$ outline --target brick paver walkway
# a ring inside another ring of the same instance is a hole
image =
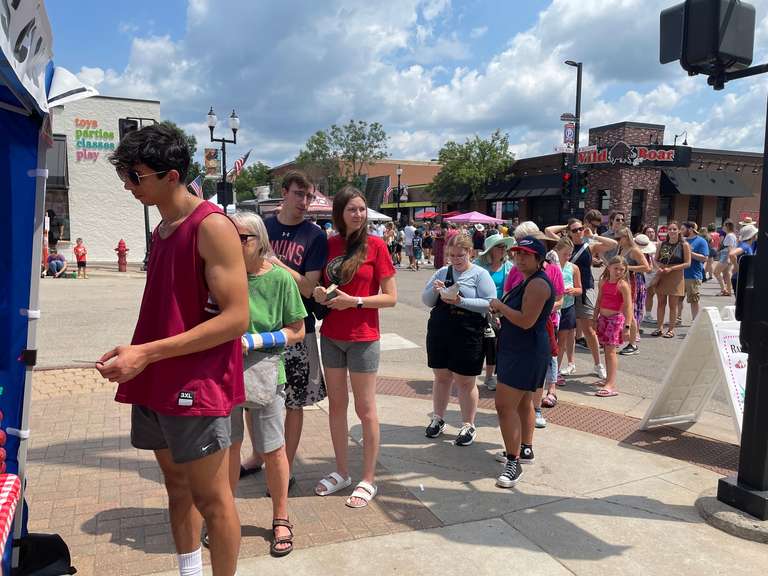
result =
[[[32,532],[59,532],[70,547],[78,574],[119,575],[145,574],[174,568],[175,562],[167,511],[167,502],[160,472],[150,452],[135,450],[129,440],[130,408],[113,401],[113,386],[100,378],[94,370],[53,370],[34,373],[28,477],[29,527]],[[298,482],[289,499],[289,514],[296,527],[296,546],[301,548],[396,532],[441,526],[441,522],[406,489],[399,485],[385,469],[380,469],[377,481],[380,493],[369,508],[350,512],[343,504],[350,491],[320,499],[312,493],[317,480],[333,469],[333,454],[328,431],[326,412],[308,409],[296,472]],[[271,532],[271,501],[266,497],[263,473],[241,481],[237,502],[242,525],[241,557],[267,554]],[[360,446],[351,443],[350,461],[360,463],[362,459]],[[352,465],[353,478],[361,475]]]
[[[79,574],[134,575],[173,569],[175,562],[161,474],[150,452],[136,450],[129,444],[130,407],[113,402],[114,385],[102,380],[95,370],[69,369],[36,372],[34,377],[27,496],[30,508],[30,532],[59,532],[69,545]],[[395,532],[441,526],[441,522],[384,468],[378,470],[379,495],[367,509],[351,512],[343,504],[348,492],[324,498],[313,496],[315,481],[333,469],[333,456],[325,412],[315,409],[306,411],[304,432],[296,469],[298,483],[289,500],[289,513],[296,526],[296,546],[301,548]],[[723,472],[736,469],[737,447],[675,430],[637,431],[637,419],[562,402],[546,415],[551,422],[593,433]],[[241,557],[267,554],[271,522],[271,501],[264,496],[265,489],[263,473],[240,482],[237,501],[242,527]],[[429,399],[432,382],[379,378],[378,393]],[[360,446],[351,443],[350,461],[359,464],[362,458]],[[485,408],[494,407],[490,393],[482,389],[480,405]],[[353,477],[360,477],[360,470],[352,468]]]

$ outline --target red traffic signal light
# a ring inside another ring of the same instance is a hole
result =
[[[569,172],[565,172],[562,174],[562,178],[564,182],[569,182],[571,178],[571,173]]]

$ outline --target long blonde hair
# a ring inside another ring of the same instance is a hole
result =
[[[612,265],[619,264],[623,267],[624,271],[622,275],[619,279],[619,281],[624,280],[626,281],[628,276],[628,266],[626,260],[623,256],[618,255],[611,258],[601,276],[601,281],[606,281],[610,280],[610,274],[609,270]]]

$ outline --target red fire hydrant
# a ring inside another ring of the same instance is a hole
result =
[[[124,239],[120,239],[117,248],[113,249],[117,252],[118,258],[118,272],[127,272],[127,254],[129,250],[126,246]]]

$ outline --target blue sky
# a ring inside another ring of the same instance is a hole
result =
[[[242,118],[238,148],[253,149],[253,157],[273,165],[292,159],[312,132],[353,118],[381,122],[389,136],[390,157],[420,159],[433,158],[446,140],[462,140],[475,134],[486,136],[498,127],[507,133],[518,158],[552,152],[562,138],[561,113],[574,110],[575,70],[563,64],[565,58],[584,61],[582,145],[589,127],[626,120],[667,124],[666,140],[671,143],[674,134],[687,129],[691,146],[759,151],[762,147],[768,82],[761,78],[734,82],[721,92],[710,90],[704,78],[688,78],[676,64],[658,64],[659,11],[677,2],[666,0],[613,0],[609,3],[589,3],[578,0],[396,0],[374,3],[364,0],[166,0],[119,2],[47,0],[46,5],[54,33],[55,60],[106,95],[160,99],[162,115],[196,135],[200,144],[207,142],[205,114],[212,104],[221,118],[234,107]],[[768,0],[757,0],[756,63],[766,60]]]

